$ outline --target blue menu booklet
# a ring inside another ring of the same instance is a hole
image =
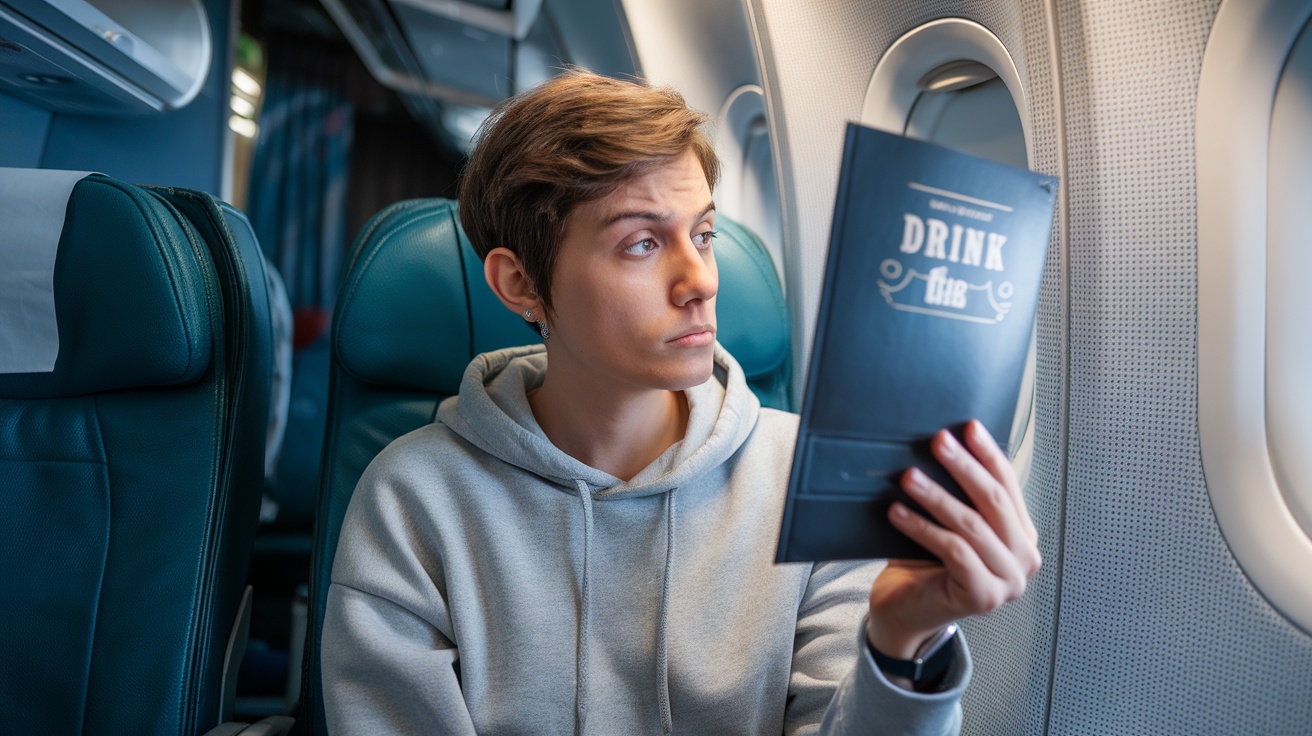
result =
[[[893,528],[886,516],[894,499],[919,509],[896,485],[901,472],[914,464],[964,501],[966,496],[929,453],[929,438],[942,427],[959,432],[969,418],[977,418],[1004,445],[1010,434],[1031,337],[1057,186],[1056,178],[850,123],[847,132],[820,307],[777,555],[778,562],[876,558],[930,558],[931,554]]]

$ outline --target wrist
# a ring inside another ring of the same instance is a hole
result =
[[[868,644],[878,652],[890,658],[903,659],[911,659],[920,648],[929,640],[943,630],[943,625],[926,630],[906,630],[888,621],[879,621],[873,613],[866,620],[866,636]]]
[[[893,657],[878,651],[867,635],[867,644],[874,662],[888,680],[898,687],[919,692],[938,692],[954,658],[955,638],[958,628],[956,624],[949,624],[923,641],[910,657]]]

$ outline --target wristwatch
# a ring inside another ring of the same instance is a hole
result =
[[[867,645],[877,666],[887,675],[905,678],[911,681],[919,691],[921,686],[937,683],[952,662],[954,649],[952,642],[958,630],[958,626],[954,623],[947,626],[920,646],[912,659],[902,659],[890,657],[881,653],[867,641]]]

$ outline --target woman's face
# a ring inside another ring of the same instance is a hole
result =
[[[553,273],[551,335],[547,341],[551,372],[560,371],[595,388],[683,390],[708,380],[712,369],[718,275],[711,245],[715,211],[706,179],[696,156],[691,151],[630,181],[602,199],[582,205],[569,216]]]

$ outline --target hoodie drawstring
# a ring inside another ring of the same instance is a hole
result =
[[[589,646],[591,549],[593,518],[591,493],[587,484],[583,479],[575,480],[582,504],[584,516],[584,547],[581,592],[581,609],[579,625],[577,652],[576,695],[576,734],[583,734],[587,707],[588,681],[588,669],[587,662]]]
[[[668,632],[669,602],[675,540],[674,531],[675,489],[671,489],[665,496],[665,512],[667,527],[666,551],[660,613],[657,636],[657,685],[663,732],[665,736],[672,734],[672,717],[670,705],[667,638]]]
[[[590,633],[591,602],[590,597],[591,553],[593,530],[593,515],[591,494],[587,482],[579,478],[576,483],[584,514],[584,544],[581,592],[581,609],[578,628],[576,691],[576,734],[584,734],[587,707],[588,687],[588,652]],[[675,544],[675,488],[665,494],[664,512],[666,523],[666,548],[657,639],[656,664],[657,687],[663,735],[670,736],[673,730],[669,688],[668,657],[668,636],[669,602]]]

